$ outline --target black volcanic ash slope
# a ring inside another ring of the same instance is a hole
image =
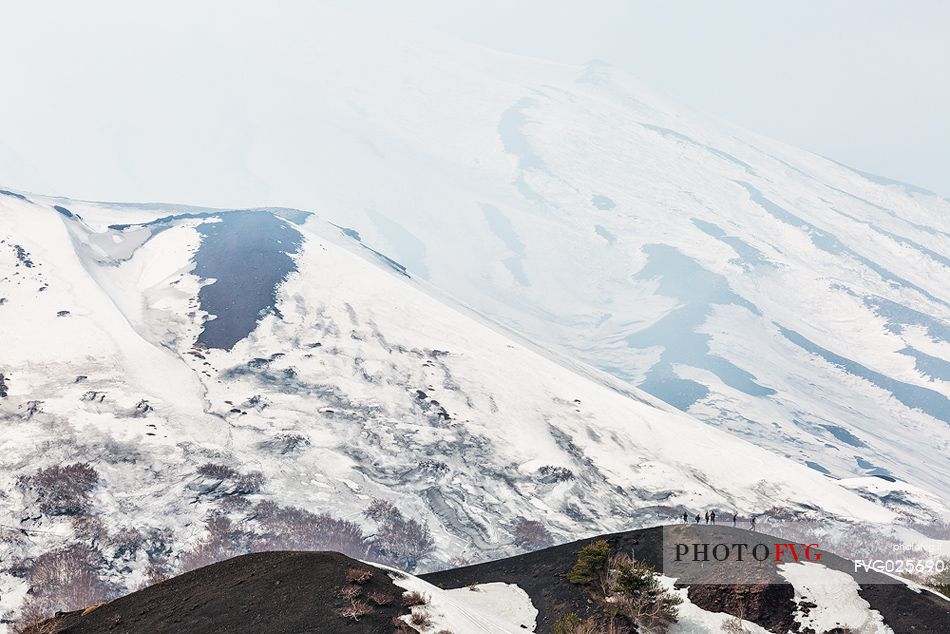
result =
[[[386,572],[334,552],[269,552],[245,555],[186,573],[105,604],[91,611],[62,614],[31,629],[25,630],[27,634],[301,634],[349,633],[356,634],[392,634],[392,618],[406,612],[401,603],[402,589],[394,585]],[[360,588],[360,600],[372,604],[373,611],[354,620],[340,613],[350,602],[341,595],[341,588],[354,585]],[[348,583],[347,574],[351,569],[372,571],[372,577],[360,584]],[[388,605],[379,605],[369,599],[376,594],[392,599]]]
[[[403,590],[394,585],[386,572],[333,552],[268,552],[242,556],[184,574],[88,611],[60,615],[27,634],[166,634],[185,632],[192,634],[287,634],[334,633],[369,634],[395,632],[392,617],[409,612],[399,603]],[[538,610],[537,633],[550,633],[557,618],[572,612],[587,617],[596,609],[583,588],[569,582],[565,576],[583,546],[603,538],[614,552],[627,552],[661,570],[664,531],[662,526],[586,539],[492,562],[422,575],[423,580],[446,589],[493,582],[515,583],[527,593]],[[797,632],[793,586],[786,583],[748,585],[694,584],[689,587],[689,600],[705,610],[740,615],[775,633]],[[945,634],[950,631],[950,603],[932,592],[917,593],[897,581],[874,573],[855,577],[861,585],[860,594],[897,634]],[[726,526],[672,526],[677,542],[769,543],[787,541]],[[340,610],[349,604],[340,592],[348,583],[347,572],[353,568],[372,571],[372,578],[359,587],[362,601],[375,592],[393,599],[390,605],[373,605],[374,611],[356,620],[341,616]],[[853,575],[853,563],[823,552],[820,564]]]

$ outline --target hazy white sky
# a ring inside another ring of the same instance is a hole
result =
[[[950,196],[950,3],[945,0],[788,0],[784,2],[756,0],[679,0],[662,2],[633,0],[587,0],[583,2],[540,0],[489,0],[469,1],[412,0],[390,4],[390,10],[489,47],[569,62],[599,58],[622,67],[688,106],[704,110],[747,128],[871,172],[913,183]]]
[[[599,58],[622,67],[687,106],[704,110],[747,128],[869,171],[950,194],[950,1],[800,0],[782,2],[743,0],[644,2],[632,0],[449,0],[347,0],[372,21],[396,17],[496,49],[573,63]],[[224,37],[246,46],[252,64],[281,59],[265,53],[285,43],[267,41],[249,27],[248,32],[207,35],[231,27],[214,16],[247,11],[248,0],[136,3],[123,0],[0,2],[5,29],[0,44],[0,102],[0,165],[13,165],[20,174],[0,173],[0,182],[15,188],[21,179],[39,189],[56,190],[57,174],[41,160],[17,161],[25,146],[45,135],[69,143],[62,129],[82,119],[84,107],[94,114],[102,99],[129,100],[129,118],[137,109],[131,97],[122,94],[123,77],[136,85],[180,86],[202,63],[213,69],[225,51],[200,44]],[[257,3],[257,8],[272,7],[273,21],[303,22],[309,2]],[[199,91],[215,90],[214,75],[205,75]],[[182,47],[166,56],[161,49],[163,40]],[[146,59],[135,49],[145,41],[154,53]],[[192,59],[194,68],[181,72],[182,59]],[[239,106],[240,93],[228,102]],[[220,80],[224,91],[235,87]],[[63,118],[68,107],[74,119]]]

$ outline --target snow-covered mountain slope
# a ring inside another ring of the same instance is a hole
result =
[[[357,230],[365,243],[387,252],[414,272],[532,338],[552,344],[699,417],[825,473],[843,477],[877,474],[896,477],[944,496],[950,468],[950,202],[936,195],[861,173],[680,108],[606,66],[593,64],[581,68],[536,69],[512,95],[491,83],[491,105],[467,114],[464,135],[481,141],[466,146],[461,132],[447,131],[444,143],[461,166],[442,178],[405,172],[409,197],[387,187],[349,205],[342,223]]]
[[[213,27],[201,30],[202,47],[167,47],[165,38],[135,39],[137,73],[116,79],[124,64],[107,47],[75,46],[76,76],[65,73],[63,93],[89,94],[48,117],[56,147],[40,146],[22,129],[5,130],[3,142],[15,151],[5,170],[17,175],[30,163],[65,193],[101,199],[175,200],[223,206],[287,205],[319,211],[463,302],[538,341],[558,347],[698,417],[818,470],[842,477],[888,474],[945,498],[950,468],[950,202],[925,190],[854,170],[686,109],[603,63],[572,66],[502,54],[327,2],[308,19],[279,21],[252,7],[237,13],[194,8]],[[252,33],[276,46],[250,47],[233,33]],[[194,35],[182,25],[171,30],[187,42]]]
[[[884,527],[928,502],[908,492],[907,505],[891,510],[812,470],[685,415],[603,373],[570,367],[479,317],[438,298],[434,290],[406,276],[398,264],[351,241],[319,217],[290,209],[264,209],[226,212],[158,206],[126,206],[0,195],[0,277],[3,396],[0,400],[0,434],[2,606],[13,610],[29,586],[27,558],[74,543],[92,544],[100,574],[131,590],[153,573],[158,558],[169,572],[183,565],[183,553],[201,554],[219,528],[230,539],[246,538],[285,507],[328,513],[374,530],[363,512],[374,499],[388,500],[407,517],[430,524],[436,550],[421,554],[421,565],[512,552],[520,517],[541,522],[557,540],[675,517],[684,509],[734,509],[744,516],[777,507],[806,518]],[[63,472],[47,469],[80,463],[89,465]]]

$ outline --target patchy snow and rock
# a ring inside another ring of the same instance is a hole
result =
[[[841,628],[869,634],[893,634],[893,630],[884,623],[881,614],[875,610],[859,594],[860,587],[852,576],[840,571],[830,569],[816,563],[792,563],[779,565],[780,573],[795,588],[795,600],[798,605],[796,612],[796,620],[803,628],[810,628],[818,633]]]
[[[452,590],[443,590],[416,577],[393,571],[392,576],[395,585],[404,588],[406,592],[417,592],[426,598],[426,604],[412,607],[412,612],[426,615],[430,621],[428,625],[413,625],[412,614],[402,617],[403,621],[418,631],[425,633],[448,630],[456,634],[516,634],[520,632],[534,632],[538,612],[525,592],[515,585],[502,583],[490,583]]]
[[[678,607],[678,620],[670,627],[669,634],[708,634],[724,632],[732,632],[744,634],[770,634],[767,630],[756,624],[725,613],[707,611],[689,601],[688,588],[675,589],[676,579],[659,575],[662,585],[670,592],[680,598],[682,602]],[[727,624],[738,629],[725,629]],[[742,626],[740,631],[737,626]]]

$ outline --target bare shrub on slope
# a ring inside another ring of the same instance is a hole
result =
[[[372,555],[382,561],[404,570],[411,571],[415,569],[421,559],[431,553],[434,548],[434,540],[428,525],[404,516],[401,511],[392,504],[382,500],[374,500],[363,514],[379,523],[378,532],[372,542]]]
[[[29,567],[27,578],[30,588],[28,598],[21,610],[20,622],[26,624],[36,623],[60,611],[78,610],[98,604],[113,597],[118,590],[99,577],[100,554],[82,545],[75,544],[65,548],[45,553],[36,558]]]
[[[26,495],[34,495],[41,512],[49,516],[75,516],[87,513],[91,505],[91,494],[100,480],[98,472],[88,463],[76,463],[63,466],[56,465],[40,470],[29,476],[22,476],[18,482]]]
[[[366,557],[370,550],[362,530],[358,524],[333,517],[326,513],[316,514],[297,507],[282,507],[270,501],[263,501],[254,506],[253,515],[261,532],[256,538],[255,550],[334,550],[355,558]]]
[[[235,527],[229,518],[222,516],[211,516],[205,520],[206,536],[189,550],[184,552],[181,557],[181,572],[185,572],[202,567],[236,556],[249,552],[248,545],[251,537],[247,532]]]
[[[519,517],[515,525],[513,532],[516,546],[530,551],[537,550],[547,547],[553,544],[553,537],[546,527],[540,522],[522,517]]]

